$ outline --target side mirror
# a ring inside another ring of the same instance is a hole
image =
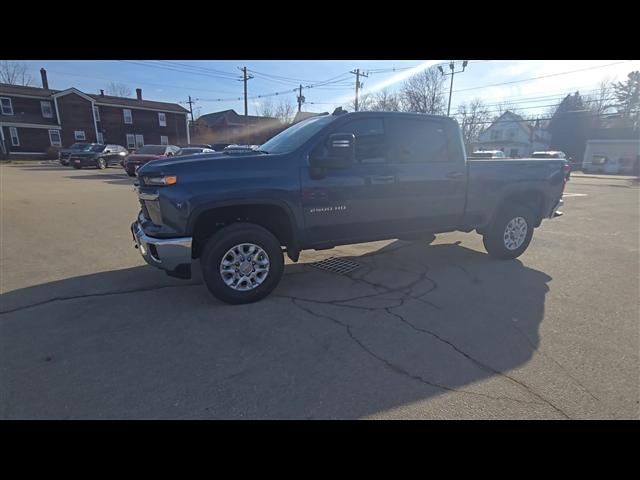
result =
[[[329,168],[338,169],[349,168],[353,164],[355,157],[355,134],[337,133],[329,136],[327,149],[329,154],[325,157],[310,158],[311,166],[317,168]]]

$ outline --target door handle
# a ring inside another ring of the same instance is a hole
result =
[[[464,176],[464,173],[462,172],[451,172],[446,175],[447,178],[455,179],[460,178]]]
[[[388,176],[376,176],[372,177],[372,180],[378,182],[391,182],[395,181],[396,176],[390,175]]]

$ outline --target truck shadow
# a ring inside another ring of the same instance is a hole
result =
[[[173,280],[151,267],[143,266],[67,279],[5,293],[1,298],[2,364],[6,366],[1,387],[2,418],[360,418],[380,414],[445,393],[464,396],[464,404],[522,405],[523,410],[541,401],[507,373],[528,361],[538,346],[538,333],[550,277],[517,261],[497,261],[479,252],[454,244],[431,245],[396,241],[381,249],[352,259],[362,266],[347,275],[330,274],[306,264],[287,265],[282,282],[269,298],[254,304],[239,306],[224,305],[209,295],[196,272],[192,281]],[[480,388],[477,383],[490,379],[491,387]]]

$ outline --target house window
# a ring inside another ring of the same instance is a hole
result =
[[[166,126],[166,114],[161,112],[159,113],[158,114],[159,126],[167,127]]]
[[[1,111],[3,115],[13,115],[12,101],[11,98],[5,97],[0,97],[0,99]]]
[[[16,127],[10,127],[9,129],[11,138],[11,142],[12,146],[20,146],[19,138],[18,134],[17,129]]]
[[[123,109],[124,121],[125,124],[132,124],[132,113],[130,109]]]
[[[500,140],[502,137],[502,131],[500,130],[492,130],[491,133],[491,140]]]
[[[60,146],[62,145],[61,140],[60,131],[56,129],[52,129],[54,130],[49,130],[50,145],[53,146]]]
[[[94,111],[95,119],[96,121],[100,121],[100,115],[99,110],[97,106],[94,106]]]
[[[51,102],[47,101],[42,101],[40,102],[41,106],[41,111],[44,118],[51,118],[53,117],[53,113],[52,109]]]
[[[136,134],[135,137],[135,144],[137,148],[143,147],[144,145],[144,140],[143,135],[139,134]]]
[[[161,145],[168,145],[168,136],[160,136],[160,141]]]
[[[508,138],[511,139],[515,138],[516,134],[516,132],[515,130],[512,130],[508,131]]]
[[[97,142],[103,144],[104,142],[103,134],[102,132],[98,132],[97,135]]]
[[[84,131],[74,131],[74,136],[75,140],[79,141],[83,141],[86,140]]]
[[[131,134],[126,134],[126,140],[127,148],[132,149],[130,148],[135,148],[136,145],[135,140],[135,135]]]

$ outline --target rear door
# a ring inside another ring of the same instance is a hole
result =
[[[456,227],[463,215],[466,195],[467,173],[458,130],[441,120],[427,118],[395,116],[390,115],[385,120],[388,142],[388,162],[397,177],[398,190],[394,198],[396,209],[396,216],[403,220],[403,231],[443,230]]]

